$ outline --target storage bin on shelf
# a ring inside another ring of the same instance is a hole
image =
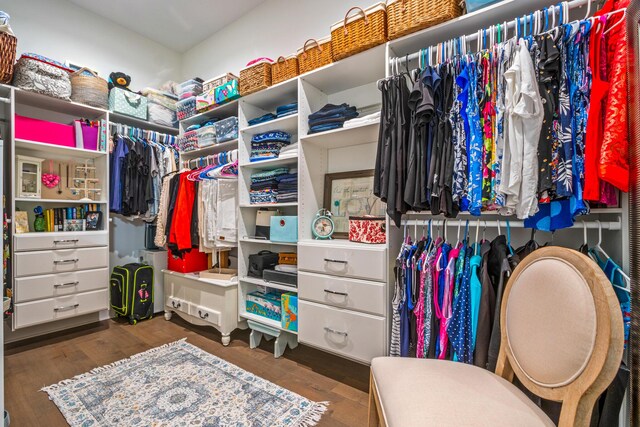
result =
[[[333,62],[331,38],[332,37],[328,36],[319,40],[311,39],[307,40],[302,48],[297,51],[299,74],[302,74],[329,64]]]
[[[192,151],[198,148],[198,134],[197,130],[191,130],[193,131],[188,131],[182,134],[178,139],[178,150],[181,152],[187,152]]]
[[[181,83],[179,86],[179,96],[180,100],[182,100],[196,96],[201,94],[203,90],[203,85],[201,80],[192,79]]]
[[[459,0],[390,0],[387,4],[388,38],[392,40],[429,27],[445,22],[460,16],[462,12]],[[479,1],[471,1],[475,3]]]
[[[498,3],[500,0],[465,0],[465,4],[467,13],[473,12],[488,6],[492,4]]]
[[[147,103],[147,98],[139,94],[135,93],[117,87],[113,87],[109,93],[109,110],[118,113],[144,120],[147,120],[148,116]]]
[[[298,76],[299,72],[298,63],[298,59],[296,55],[291,55],[286,57],[280,56],[272,66],[272,84],[275,85],[279,83],[293,78]]]
[[[214,123],[216,134],[216,142],[220,143],[233,140],[238,138],[238,118],[234,116],[218,121]]]
[[[225,73],[227,74],[220,75],[208,80],[203,83],[203,93],[210,91],[214,89],[219,86],[223,85],[229,81],[234,80],[238,80],[238,77],[231,73]]]
[[[202,127],[196,130],[197,136],[197,147],[202,148],[216,144],[216,130],[215,123],[210,125]]]
[[[103,109],[107,109],[109,106],[108,97],[109,99],[109,90],[107,81],[99,77],[97,73],[93,71],[83,67],[71,74],[70,77],[72,88],[71,100],[80,103]]]
[[[272,85],[272,61],[266,58],[259,58],[261,59],[249,63],[246,68],[245,68],[240,71],[239,89],[241,97],[264,89]]]
[[[176,104],[177,110],[177,116],[178,120],[184,120],[196,114],[196,96],[192,96],[192,97],[178,101]]]
[[[196,97],[196,108],[198,112],[204,112],[210,110],[216,106],[221,105],[234,100],[240,98],[239,86],[237,80],[231,80],[206,92],[204,92]]]
[[[296,293],[289,293],[282,294],[281,298],[282,312],[282,328],[288,330],[298,332],[298,297]]]
[[[16,114],[14,123],[15,129],[15,138],[20,139],[68,147],[76,147],[74,125],[57,123],[23,116]]]
[[[247,312],[275,321],[280,322],[282,317],[281,297],[279,294],[271,293],[264,293],[257,291],[249,293],[246,297],[245,306]]]
[[[357,7],[351,8],[346,14],[344,20],[335,23],[331,28],[331,39],[333,60],[337,61],[369,49],[386,42],[387,40],[387,15],[385,3],[378,3],[368,8],[364,9]],[[353,11],[358,11],[356,15],[349,15]]]
[[[69,101],[72,93],[72,88],[69,74],[74,71],[57,61],[43,56],[31,53],[23,53],[15,65],[12,85],[21,89]]]
[[[0,83],[5,84],[11,83],[14,72],[16,54],[17,38],[13,35],[6,32],[0,32]]]

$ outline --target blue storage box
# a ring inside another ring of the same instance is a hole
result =
[[[230,80],[224,84],[215,88],[215,104],[220,105],[234,100],[240,98],[239,88],[238,84],[238,80]]]
[[[238,138],[238,121],[237,117],[230,117],[214,123],[216,131],[216,142],[220,143],[233,140]]]
[[[297,294],[293,293],[286,293],[281,296],[282,308],[282,321],[281,326],[285,329],[298,332],[298,298]]]
[[[298,216],[272,216],[270,219],[270,240],[274,242],[286,242],[293,243],[298,241]]]
[[[470,13],[488,6],[497,3],[502,0],[465,0],[466,7],[467,13]]]
[[[245,303],[247,312],[254,314],[279,322],[281,322],[282,316],[281,295],[272,293],[264,293],[257,291],[247,294]]]

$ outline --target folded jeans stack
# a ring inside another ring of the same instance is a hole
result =
[[[327,131],[343,127],[345,121],[358,117],[359,113],[357,112],[356,108],[345,103],[339,105],[327,104],[318,111],[310,115],[308,119],[309,127],[309,134]]]
[[[297,173],[296,169],[292,169],[288,174],[278,176],[276,179],[278,183],[277,186],[277,193],[276,197],[278,203],[296,202],[298,198]]]
[[[253,162],[261,161],[269,159],[278,158],[281,148],[291,143],[291,134],[278,130],[257,134],[252,137],[251,146],[250,161]]]
[[[277,168],[277,169],[259,172],[251,175],[250,200],[250,204],[272,204],[278,202],[277,196],[278,194],[278,177],[289,175],[289,168]]]
[[[268,113],[264,115],[250,120],[249,119],[248,124],[249,126],[253,126],[258,124],[267,122],[275,119],[277,116],[272,113]]]
[[[286,104],[287,105],[278,106],[276,110],[276,114],[277,118],[279,118],[295,114],[298,112],[298,104],[299,103],[295,102],[294,103]]]

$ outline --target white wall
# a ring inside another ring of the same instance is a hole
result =
[[[343,18],[350,6],[367,7],[380,1],[373,0],[358,0],[354,1],[334,0],[267,0],[250,12],[185,53],[183,57],[183,77],[188,78],[196,76],[206,79],[230,71],[236,73],[251,60],[260,57],[269,57],[275,60],[280,55],[285,56],[294,53],[310,38],[320,38],[330,35],[330,26]]]
[[[18,56],[23,52],[37,53],[62,62],[70,60],[95,69],[105,80],[111,71],[123,71],[132,77],[131,88],[135,91],[147,86],[157,86],[168,80],[180,81],[182,55],[97,15],[83,9],[66,0],[0,0],[0,8],[11,16],[11,26],[18,39]]]

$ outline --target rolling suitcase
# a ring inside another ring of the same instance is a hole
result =
[[[114,267],[111,276],[110,285],[111,307],[118,316],[124,316],[128,318],[130,324],[134,324],[138,321],[152,317],[154,312],[153,293],[153,267],[143,264],[135,263],[131,263],[126,265]]]

